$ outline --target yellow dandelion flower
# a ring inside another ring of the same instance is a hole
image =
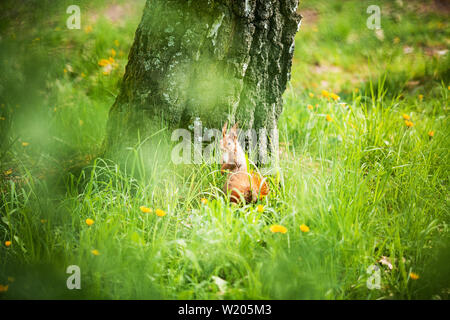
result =
[[[395,43],[393,44],[398,44],[400,42],[400,38],[399,37],[395,37],[393,41]]]
[[[63,69],[63,70],[65,74],[68,72],[66,68]]]
[[[417,274],[413,272],[410,273],[410,277],[412,280],[416,280],[420,278],[421,277]]]
[[[419,95],[418,96],[419,101],[422,101],[424,96],[421,94]]]
[[[448,90],[450,90],[450,86],[448,86]]]
[[[98,256],[100,254],[98,250],[97,249],[93,249],[91,252],[93,255]]]
[[[264,211],[264,206],[262,205],[258,205],[257,207],[257,211],[261,213]]]
[[[10,240],[6,241],[4,242],[6,243],[4,243],[6,247],[7,247],[11,246],[12,242],[13,241],[8,241]]]
[[[114,61],[115,61],[113,57],[109,57],[109,61],[110,63],[114,63]]]
[[[30,144],[27,142],[22,142],[22,146],[26,147],[27,146]]]
[[[119,41],[118,40],[114,40],[114,43],[116,47],[119,47]]]
[[[300,225],[300,230],[303,232],[309,232],[310,230],[310,228],[304,224]]]
[[[99,65],[103,67],[109,65],[110,63],[110,61],[106,59],[101,59],[98,63]]]
[[[281,233],[285,234],[287,232],[287,228],[283,226],[279,225],[274,225],[270,227],[270,231],[274,233]]]
[[[434,135],[434,131],[432,130],[428,132],[428,135],[431,137],[435,136]]]
[[[116,56],[116,52],[112,47],[111,52],[111,56],[114,57]]]
[[[0,293],[3,292],[7,292],[9,287],[9,285],[1,285],[0,283]]]
[[[201,201],[202,204],[205,205],[209,202],[208,201],[206,198],[202,198]]]
[[[94,220],[89,218],[85,220],[86,224],[89,226],[93,225],[94,224]]]
[[[326,120],[329,122],[333,121],[333,120],[331,116],[327,114],[326,116]]]
[[[162,217],[166,215],[166,212],[160,209],[157,209],[155,212],[157,216]]]
[[[307,107],[309,110],[313,110],[313,106],[309,104]]]
[[[331,93],[330,96],[332,99],[336,101],[340,99],[340,98],[337,94]]]
[[[87,77],[86,76],[86,75],[83,71],[81,74],[82,79],[83,78]]]
[[[405,125],[408,127],[413,127],[414,125],[414,123],[408,120],[405,120]]]
[[[359,91],[359,88],[355,88],[354,91],[356,93],[360,92]]]
[[[314,97],[314,94],[313,93],[309,93],[309,97],[312,98]]]
[[[85,27],[84,31],[87,33],[89,33],[93,31],[93,30],[92,26],[89,25]]]
[[[10,175],[12,173],[12,169],[9,169],[5,171],[4,174],[6,175]]]
[[[321,93],[323,97],[328,98],[330,97],[330,93],[328,91],[324,90],[323,89]]]
[[[407,114],[403,114],[402,116],[404,120],[410,120],[410,116]]]
[[[152,211],[153,210],[149,208],[144,206],[140,206],[140,210],[144,213],[151,213]]]

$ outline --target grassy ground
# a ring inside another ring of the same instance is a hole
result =
[[[449,136],[448,106],[450,91],[450,71],[448,8],[433,1],[376,1],[382,7],[382,32],[366,28],[368,1],[304,0],[299,10],[305,17],[297,39],[291,81],[285,95],[285,107],[279,124],[282,152],[278,184],[271,181],[272,192],[260,205],[232,206],[219,194],[224,180],[213,165],[174,166],[166,159],[164,145],[150,151],[139,145],[130,148],[125,166],[97,156],[105,129],[108,110],[114,100],[144,3],[81,1],[82,30],[65,29],[66,7],[72,3],[41,1],[39,6],[4,1],[1,21],[0,80],[0,171],[0,298],[45,298],[296,299],[448,299],[450,287],[449,262]],[[68,265],[80,266],[82,290],[66,290],[66,271]],[[369,266],[379,266],[381,289],[368,290]],[[99,61],[113,57],[112,70],[99,67]],[[270,226],[283,225],[287,233],[272,233]],[[152,209],[151,214],[140,211],[141,205]],[[155,214],[157,208],[167,213],[163,217]],[[302,223],[310,228],[299,230]]]

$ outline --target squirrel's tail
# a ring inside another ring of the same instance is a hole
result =
[[[260,174],[256,172],[252,172],[251,174],[252,186],[253,191],[261,198],[265,196],[269,193],[269,187],[267,182],[265,178],[263,178]]]

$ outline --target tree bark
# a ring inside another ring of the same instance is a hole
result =
[[[269,132],[277,127],[277,121],[282,110],[282,95],[289,79],[294,49],[294,37],[300,25],[301,16],[296,13],[299,0],[147,0],[142,19],[136,32],[119,95],[110,111],[105,142],[107,149],[135,137],[138,131],[141,137],[149,134],[153,124],[162,124],[171,128],[187,128],[196,117],[201,120],[204,127],[220,129],[225,121],[238,122],[242,129],[255,129],[266,128]]]

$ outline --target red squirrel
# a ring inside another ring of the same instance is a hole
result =
[[[230,194],[230,202],[237,203],[244,199],[246,203],[255,202],[259,199],[261,199],[269,193],[269,188],[267,182],[259,173],[255,172],[249,173],[248,171],[246,158],[243,150],[238,141],[237,127],[237,123],[230,129],[230,133],[227,134],[227,124],[226,122],[222,129],[222,133],[223,137],[220,146],[222,152],[221,163],[221,173],[224,174],[228,171],[228,175],[223,190],[226,195]]]

